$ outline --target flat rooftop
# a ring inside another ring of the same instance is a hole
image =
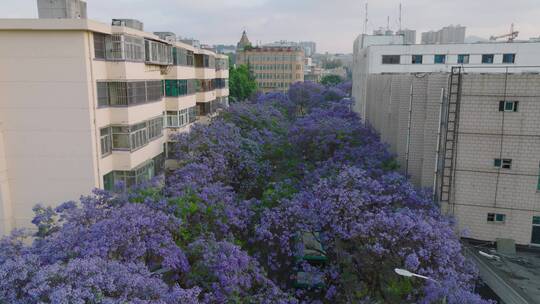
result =
[[[526,247],[516,247],[516,254],[505,254],[499,253],[493,245],[487,245],[474,241],[470,240],[464,242],[467,256],[471,257],[479,269],[482,280],[506,303],[540,303],[540,248]],[[491,258],[481,254],[480,251],[496,257]]]

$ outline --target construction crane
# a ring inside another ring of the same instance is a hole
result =
[[[510,33],[498,36],[491,36],[489,40],[491,41],[495,41],[501,38],[508,38],[507,40],[508,42],[512,42],[518,37],[519,33],[519,31],[515,31],[514,29],[514,25],[513,23],[511,24]]]

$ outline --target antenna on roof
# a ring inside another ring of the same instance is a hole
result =
[[[365,6],[365,14],[364,25],[363,34],[366,34],[367,33],[368,17],[368,1],[366,1]]]
[[[387,29],[389,32],[390,28],[390,16],[387,16]]]
[[[399,31],[403,30],[402,29],[402,3],[400,3],[399,6]]]

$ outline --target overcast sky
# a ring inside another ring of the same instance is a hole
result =
[[[365,0],[87,0],[89,18],[109,23],[111,18],[132,18],[142,20],[147,31],[171,31],[185,37],[194,37],[207,44],[234,44],[239,40],[242,30],[246,29],[252,43],[260,41],[264,43],[280,40],[302,41],[311,40],[317,42],[319,52],[352,52],[353,41],[363,28]],[[398,28],[398,12],[399,2],[403,4],[403,27],[417,29],[417,37],[423,31],[440,28],[450,24],[461,24],[467,26],[467,35],[487,37],[509,32],[510,24],[515,23],[521,39],[540,36],[540,0],[370,0],[368,32],[381,26],[386,27],[388,15],[390,18],[390,27],[394,30]],[[0,0],[0,18],[37,18],[37,9],[36,0]]]

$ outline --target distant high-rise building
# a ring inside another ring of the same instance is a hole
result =
[[[312,41],[302,41],[304,42],[299,42],[299,44],[304,50],[304,52],[306,57],[312,57],[316,52],[316,43]]]
[[[38,10],[38,14],[39,18],[44,19],[87,19],[87,7],[85,1],[77,0],[37,0]]]
[[[404,29],[396,32],[396,35],[399,35],[404,37],[404,44],[415,44],[416,42],[416,30]]]
[[[453,24],[449,26],[445,27],[438,31],[431,31],[422,33],[422,37],[421,42],[423,44],[443,44],[460,43],[464,43],[465,39],[466,27],[459,25],[454,26]]]

